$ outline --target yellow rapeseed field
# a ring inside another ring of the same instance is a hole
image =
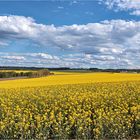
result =
[[[73,84],[87,83],[104,82],[108,82],[125,81],[136,81],[140,80],[140,74],[124,73],[79,73],[61,72],[57,72],[56,75],[53,75],[45,77],[37,78],[25,79],[21,79],[10,81],[10,80],[5,81],[1,81],[0,84],[0,88],[7,88],[24,87],[34,87],[41,86],[56,85]]]
[[[17,73],[24,72],[29,72],[33,70],[0,70],[0,72],[13,72],[13,71]]]
[[[136,139],[140,138],[140,74],[122,74],[100,73],[81,73],[66,74],[56,73],[59,75],[56,75],[40,78],[5,81],[0,81],[0,139]]]

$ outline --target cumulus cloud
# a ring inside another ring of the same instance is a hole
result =
[[[4,40],[15,39],[30,39],[36,41],[39,36],[41,36],[41,35],[46,28],[46,26],[44,25],[35,23],[34,19],[30,17],[18,16],[14,16],[10,15],[12,16],[0,16],[0,39]]]
[[[99,0],[99,3],[103,3],[110,9],[114,9],[116,11],[120,10],[121,11],[127,11],[132,15],[140,16],[140,0]]]
[[[48,48],[54,50],[63,50],[64,54],[66,53],[74,55],[59,56],[55,55],[51,55],[48,53],[33,53],[28,56],[24,54],[25,59],[21,57],[21,63],[29,63],[29,59],[30,60],[35,63],[39,63],[39,65],[44,65],[44,64],[52,66],[58,66],[56,65],[63,66],[84,66],[89,67],[87,66],[95,67],[93,66],[110,67],[127,67],[125,66],[131,67],[135,66],[140,67],[139,63],[140,57],[140,22],[132,21],[119,20],[103,21],[99,23],[91,23],[84,25],[78,25],[76,24],[68,26],[61,26],[57,27],[53,25],[46,25],[37,23],[34,19],[30,17],[18,16],[14,16],[0,16],[0,40],[5,43],[16,40],[29,40],[36,44],[40,44],[40,46]],[[17,59],[12,56],[11,59]],[[58,55],[62,55],[60,51]],[[0,58],[5,60],[5,64],[6,58]]]

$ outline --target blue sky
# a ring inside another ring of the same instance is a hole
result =
[[[47,1],[1,1],[0,4],[0,66],[22,66],[55,67],[88,67],[111,68],[140,68],[140,29],[140,0],[127,0],[122,3],[121,0],[98,0],[94,1],[76,0],[69,0],[61,1],[49,0]]]
[[[115,12],[115,11],[107,9],[105,5],[99,4],[98,0],[86,0],[88,1],[82,0],[77,1],[71,0],[58,0],[54,1],[49,0],[45,1],[12,1],[0,2],[0,15],[17,15],[22,16],[31,17],[35,19],[37,23],[49,24],[53,24],[57,26],[65,25],[80,24],[85,24],[95,22],[99,22],[105,20],[117,19],[132,20],[140,20],[140,16],[129,15],[129,13],[124,11]]]

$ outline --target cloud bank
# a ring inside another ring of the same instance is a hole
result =
[[[81,67],[100,67],[111,68],[109,67],[120,68],[125,67],[132,68],[140,68],[140,22],[132,21],[119,20],[103,21],[99,23],[90,23],[85,25],[81,25],[73,24],[75,25],[65,26],[67,25],[57,27],[53,25],[49,25],[41,24],[37,23],[33,18],[29,17],[20,16],[16,16],[10,15],[12,16],[0,16],[0,46],[7,46],[10,41],[30,40],[32,43],[41,45],[39,46],[49,48],[53,50],[58,49],[68,53],[68,55],[61,54],[57,55],[46,53],[33,53],[29,55],[21,54],[12,55],[8,54],[1,54],[0,60],[2,64],[8,65],[12,60],[13,63],[18,60],[23,65],[30,63],[41,65],[46,67],[51,66],[67,66],[72,67],[76,66]]]

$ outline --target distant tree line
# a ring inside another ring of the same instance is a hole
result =
[[[140,73],[140,69],[102,69],[94,68],[90,68],[89,71],[96,72],[108,72],[117,73],[121,73],[123,72],[126,73],[124,72],[129,73]]]
[[[52,70],[70,70],[72,69],[68,67],[64,67],[52,68],[38,67],[23,67],[9,66],[0,66],[0,70],[44,70],[42,69],[47,70],[45,69]]]
[[[38,67],[20,67],[16,66],[18,67],[14,66],[0,66],[0,70],[39,70],[46,69],[48,68]]]
[[[7,71],[3,72],[0,72],[0,78],[5,78],[20,77],[27,77],[32,78],[46,76],[51,75],[54,73],[50,73],[47,69],[43,69],[43,70],[34,71],[24,72],[17,72],[13,71],[5,72]]]

